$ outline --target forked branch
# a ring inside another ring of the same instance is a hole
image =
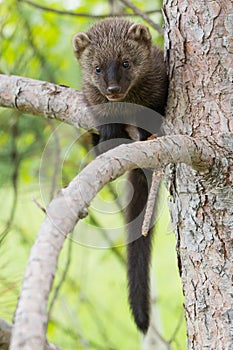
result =
[[[90,202],[105,184],[121,175],[126,171],[136,167],[160,169],[170,163],[182,162],[197,168],[207,169],[211,166],[215,156],[214,152],[205,139],[195,140],[187,136],[176,135],[162,137],[152,141],[136,142],[132,144],[122,145],[103,154],[90,163],[78,176],[73,179],[67,188],[62,189],[49,205],[47,209],[46,217],[39,231],[38,236],[31,252],[15,317],[15,321],[10,350],[33,348],[35,350],[41,350],[42,345],[46,344],[46,336],[47,318],[46,311],[49,294],[57,266],[57,261],[65,239],[79,220],[87,215]],[[37,296],[30,303],[31,295]]]
[[[92,200],[104,185],[121,175],[128,170],[136,168],[150,168],[158,171],[162,170],[169,164],[184,163],[201,172],[208,172],[215,163],[216,157],[220,163],[225,152],[232,157],[233,141],[233,134],[221,135],[203,138],[194,138],[184,135],[177,135],[165,136],[152,140],[122,145],[103,154],[90,163],[81,173],[72,180],[68,187],[61,190],[48,206],[45,219],[39,231],[38,236],[31,252],[15,316],[15,321],[10,348],[11,350],[26,349],[40,350],[45,347],[46,341],[47,314],[46,312],[48,299],[56,270],[58,258],[65,239],[79,220],[88,214],[88,207]],[[25,113],[29,113],[57,119],[73,125],[90,130],[94,124],[83,97],[82,93],[72,89],[49,83],[20,77],[0,75],[0,106],[14,108]]]

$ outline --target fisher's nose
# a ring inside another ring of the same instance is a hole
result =
[[[118,85],[110,85],[109,87],[108,85],[107,92],[110,94],[116,94],[120,93],[121,89],[122,88]]]

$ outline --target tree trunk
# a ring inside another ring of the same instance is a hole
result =
[[[170,207],[172,220],[177,237],[178,258],[185,297],[185,306],[188,334],[188,349],[200,350],[209,349],[233,349],[232,321],[233,315],[231,294],[232,290],[232,255],[231,236],[233,229],[233,158],[230,148],[230,156],[215,163],[211,172],[207,174],[200,174],[184,164],[179,164],[167,170],[166,178],[170,195]],[[168,61],[170,78],[170,88],[166,122],[166,134],[186,134],[193,137],[202,136],[209,137],[214,135],[216,152],[221,153],[221,143],[218,137],[219,133],[228,133],[233,131],[232,97],[233,61],[233,8],[231,0],[206,1],[165,0],[164,4],[166,57]]]

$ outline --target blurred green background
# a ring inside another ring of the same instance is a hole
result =
[[[186,334],[183,313],[183,296],[177,266],[175,237],[170,228],[167,204],[167,192],[163,188],[160,193],[159,216],[155,229],[151,277],[152,281],[153,313],[153,323],[159,335],[161,345],[157,347],[148,344],[137,331],[130,314],[127,299],[127,287],[125,263],[124,224],[120,209],[124,199],[124,185],[126,180],[119,179],[101,191],[91,206],[89,217],[76,228],[72,239],[67,240],[60,257],[58,269],[49,305],[50,319],[48,330],[48,339],[63,349],[119,349],[123,350],[140,349],[168,349],[181,350],[186,349]],[[87,133],[45,118],[21,114],[16,111],[0,108],[0,196],[1,200],[0,219],[0,317],[12,322],[22,279],[30,250],[44,216],[40,206],[45,207],[58,189],[67,184],[92,158],[90,151],[89,137]],[[84,14],[103,16],[112,13],[112,1],[84,1],[80,0],[46,1],[34,1],[35,4],[64,12],[59,13],[36,7],[27,1],[0,0],[0,73],[18,75],[66,85],[81,90],[81,72],[72,52],[71,39],[76,31],[85,31],[98,18],[90,18]],[[161,2],[156,0],[149,0],[145,2],[133,1],[134,5],[145,11],[161,9]],[[155,30],[151,29],[154,41],[162,47],[164,41]],[[155,12],[149,17],[162,26],[162,13]],[[108,231],[116,227],[120,230],[114,235],[108,235]],[[78,14],[83,13],[82,17],[70,15],[67,11]],[[140,17],[132,16],[133,21],[142,21]],[[133,13],[130,9],[124,8],[125,13]]]

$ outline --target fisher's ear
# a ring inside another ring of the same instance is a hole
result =
[[[86,33],[84,32],[77,32],[72,39],[73,50],[75,55],[77,58],[78,59],[80,58],[82,54],[85,49],[89,44],[90,43],[90,39]]]
[[[140,23],[135,23],[131,25],[128,31],[128,38],[133,40],[147,44],[147,45],[152,43],[151,42],[152,38],[148,28],[144,25]]]

